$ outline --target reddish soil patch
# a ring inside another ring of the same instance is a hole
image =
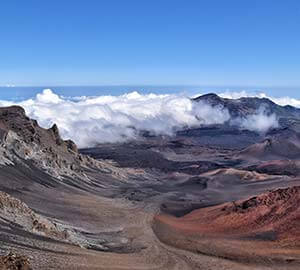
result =
[[[254,197],[247,199],[192,211],[192,212],[182,217],[178,218],[165,215],[159,215],[155,217],[154,230],[162,241],[183,248],[203,253],[226,257],[243,259],[258,256],[281,261],[296,261],[300,263],[300,187],[293,187],[289,188],[276,190]]]

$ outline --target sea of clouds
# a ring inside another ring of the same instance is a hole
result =
[[[141,130],[149,131],[153,134],[158,134],[173,135],[175,130],[190,127],[196,127],[201,125],[220,124],[227,122],[237,125],[241,128],[261,132],[265,132],[271,128],[278,127],[278,121],[276,115],[269,115],[264,108],[260,108],[257,112],[242,119],[230,119],[230,115],[226,108],[219,106],[212,107],[211,105],[201,102],[195,102],[185,95],[181,94],[169,94],[165,95],[149,94],[141,94],[137,92],[133,92],[119,96],[71,97],[66,97],[60,96],[49,89],[45,89],[34,98],[18,102],[0,101],[0,106],[19,105],[24,108],[29,117],[37,120],[42,127],[49,128],[55,123],[58,125],[61,134],[64,139],[71,139],[75,141],[79,147],[86,147],[93,146],[99,143],[121,142],[130,139],[135,139]],[[268,97],[268,98],[281,105],[292,105],[300,108],[300,100],[285,98],[276,99]],[[235,93],[231,93],[227,92],[219,95],[228,98],[238,98],[244,96],[253,96],[245,92]],[[267,97],[266,94],[259,94],[259,97]]]

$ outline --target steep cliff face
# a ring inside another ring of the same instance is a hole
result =
[[[56,177],[61,177],[64,175],[73,176],[83,176],[82,167],[97,165],[96,162],[89,158],[79,154],[77,147],[73,141],[69,140],[63,140],[60,136],[58,128],[55,124],[49,129],[41,128],[36,121],[27,117],[23,108],[18,106],[0,108],[0,165],[10,165],[18,163],[26,163],[26,160],[32,160],[36,166],[45,170],[52,175]]]

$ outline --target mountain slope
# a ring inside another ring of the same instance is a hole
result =
[[[161,237],[167,237],[172,233],[173,227],[165,227],[163,223],[153,229],[153,217],[161,212],[171,220],[180,221],[180,226],[185,224],[186,217],[199,212],[204,213],[208,209],[219,209],[220,205],[228,205],[226,212],[230,221],[235,214],[230,209],[232,200],[238,205],[270,190],[276,190],[299,185],[300,178],[293,174],[284,174],[280,170],[276,175],[269,173],[257,173],[255,168],[249,168],[251,164],[260,165],[265,154],[255,156],[250,165],[248,153],[239,156],[242,148],[263,141],[266,135],[274,139],[275,148],[273,152],[277,154],[283,141],[290,139],[294,146],[298,141],[297,132],[290,133],[290,129],[279,128],[266,134],[256,134],[227,126],[200,127],[190,132],[180,132],[175,136],[144,136],[141,140],[128,143],[98,145],[96,148],[82,149],[78,151],[75,143],[61,139],[56,124],[49,129],[40,128],[36,121],[29,119],[22,108],[14,106],[0,109],[0,266],[3,261],[11,260],[11,254],[19,254],[29,258],[33,269],[155,269],[160,270],[183,269],[217,269],[248,270],[253,269],[253,265],[249,266],[243,262],[257,263],[261,269],[273,269],[280,270],[287,266],[294,270],[299,268],[298,247],[279,250],[275,248],[272,240],[259,261],[253,254],[245,257],[243,252],[238,252],[245,243],[251,246],[248,250],[265,248],[263,242],[248,240],[249,236],[258,238],[275,235],[267,231],[260,235],[250,227],[245,239],[241,240],[238,235],[230,235],[238,239],[206,238],[198,231],[191,236],[181,233],[181,228],[171,237],[181,249],[175,249],[160,242],[157,237],[169,244],[174,245]],[[290,202],[297,204],[298,193],[286,192],[291,195],[291,199],[282,202],[284,206],[291,207]],[[272,208],[285,212],[286,208],[281,208],[274,202],[265,211],[272,212]],[[217,222],[218,216],[211,214],[208,226]],[[196,246],[195,253],[189,253],[184,250]],[[243,213],[246,221],[251,219],[252,214]],[[212,253],[211,247],[219,246],[218,253]],[[284,256],[275,257],[273,252],[284,252]],[[297,211],[286,212],[290,214],[294,213],[297,221]],[[290,241],[283,235],[275,234],[285,240]],[[202,253],[214,255],[210,257],[203,256]],[[293,234],[298,235],[298,225]],[[274,262],[281,262],[274,269]],[[219,254],[225,258],[212,257]],[[197,221],[201,220],[201,216],[196,215]],[[274,226],[280,224],[275,219]],[[289,218],[292,225],[297,225]],[[274,222],[270,217],[269,224]],[[229,255],[230,260],[224,259]]]
[[[271,114],[275,113],[279,118],[300,118],[300,109],[290,106],[281,106],[266,98],[248,97],[244,97],[237,99],[232,99],[222,98],[217,95],[213,93],[209,93],[192,99],[196,102],[204,102],[209,104],[213,106],[220,106],[228,110],[232,118],[233,117],[246,117],[247,115],[255,113],[262,107],[265,109],[267,113]]]
[[[299,246],[300,234],[299,230],[300,222],[300,186],[283,189],[279,189],[272,191],[253,197],[242,200],[196,210],[180,218],[176,218],[165,215],[160,215],[156,216],[154,224],[154,229],[162,241],[180,248],[184,248],[198,253],[233,259],[238,259],[242,261],[252,261],[261,262],[266,260],[284,268],[285,263],[289,261],[291,267],[295,267],[299,266],[300,260],[300,253]]]
[[[79,154],[75,143],[70,140],[65,141],[61,139],[57,126],[55,124],[49,129],[41,128],[35,120],[30,119],[27,117],[23,108],[16,106],[0,108],[0,153],[2,153],[0,157],[0,164],[4,165],[6,164],[23,163],[27,160],[33,161],[36,166],[49,172],[54,176],[59,177],[63,175],[83,176],[81,167],[93,163],[92,159],[89,159]]]

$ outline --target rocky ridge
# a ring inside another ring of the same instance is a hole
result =
[[[281,106],[275,103],[268,98],[248,97],[244,97],[237,99],[231,99],[219,97],[218,95],[213,93],[202,95],[193,99],[196,102],[204,102],[209,104],[214,107],[217,106],[227,109],[231,116],[232,117],[246,117],[247,115],[255,113],[262,107],[263,107],[269,115],[274,113],[280,118],[284,119],[289,119],[289,122],[295,123],[292,121],[300,117],[300,109],[290,106]],[[284,120],[282,121],[288,121]]]
[[[65,175],[73,177],[86,178],[86,177],[82,169],[84,167],[97,167],[99,164],[94,160],[86,156],[79,154],[77,147],[73,141],[61,139],[58,128],[55,123],[51,128],[47,129],[41,128],[36,121],[27,117],[23,108],[18,106],[13,106],[9,107],[0,108],[0,165],[11,165],[17,163],[21,163],[26,165],[26,160],[31,160],[38,167],[46,171],[53,176],[57,178],[61,178]]]

